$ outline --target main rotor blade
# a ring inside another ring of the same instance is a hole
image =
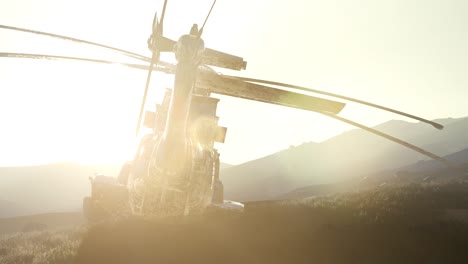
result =
[[[198,85],[207,89],[215,93],[247,99],[307,110],[312,111],[321,111],[334,113],[338,113],[343,108],[345,104],[337,102],[301,94],[268,87],[223,77],[211,72],[199,71]],[[75,61],[108,64],[114,64],[142,70],[149,70],[149,66],[145,65],[124,63],[105,60],[76,57],[62,56],[42,54],[10,53],[0,52],[0,57],[9,58],[39,59]],[[153,68],[154,70],[173,75],[175,66],[165,62],[159,61],[160,67]]]
[[[89,41],[75,38],[61,35],[55,34],[39,31],[23,28],[15,27],[4,25],[0,25],[0,29],[4,29],[8,30],[19,31],[28,33],[41,35],[60,39],[79,43],[86,44],[103,48],[108,49],[126,56],[143,61],[147,62],[151,62],[151,58],[135,53],[121,49]]]
[[[54,55],[36,54],[20,53],[10,53],[0,52],[0,57],[7,58],[14,58],[37,59],[60,60],[71,60],[76,61],[87,62],[107,64],[116,64],[138,69],[147,69],[147,66],[143,65],[135,64],[123,63],[105,60],[85,58],[79,57],[62,56]]]
[[[84,62],[105,64],[114,65],[120,65],[141,70],[147,70],[150,68],[146,65],[125,63],[113,61],[97,59],[78,57],[62,56],[56,55],[38,54],[18,53],[14,53],[0,52],[0,58],[8,58],[31,59],[41,59],[54,60],[77,61]],[[169,63],[163,62],[159,62],[160,67],[156,67],[154,70],[162,72],[169,74],[173,74],[175,66]]]
[[[151,62],[148,70],[147,79],[145,85],[145,87],[140,108],[139,117],[137,123],[136,132],[136,136],[138,136],[141,125],[142,120],[145,106],[146,99],[149,88],[151,77],[152,72],[155,64],[159,63],[160,53],[158,52],[153,51]]]
[[[392,141],[405,147],[424,155],[433,159],[439,161],[448,167],[455,168],[457,167],[446,159],[430,152],[407,142],[387,134],[382,132],[366,126],[344,118],[338,116],[323,112],[319,113],[354,126],[362,129],[379,136]]]
[[[344,118],[334,115],[341,111],[345,104],[338,102],[287,91],[242,81],[237,77],[224,77],[212,72],[204,71],[199,71],[200,78],[197,81],[197,87],[207,89],[214,93],[274,104],[317,112],[324,115],[349,124],[390,140],[443,163],[449,167],[457,167],[444,158],[404,141],[374,129]],[[0,52],[0,57],[9,58],[43,59],[56,60],[66,60],[88,62],[106,64],[116,64],[138,69],[149,70],[148,66],[144,65],[124,63],[105,60],[52,55],[19,53],[10,53]],[[172,74],[174,70],[174,65],[167,63],[161,62],[165,68],[154,68],[154,70]]]
[[[139,117],[137,123],[136,132],[136,136],[138,136],[142,121],[143,117],[144,108],[145,108],[146,99],[149,88],[151,78],[153,69],[154,66],[158,64],[160,57],[160,50],[156,46],[153,48],[151,48],[152,54],[148,71],[147,78],[140,108]],[[168,0],[165,0],[163,6],[161,18],[158,22],[157,17],[157,13],[155,13],[152,28],[152,33],[150,37],[150,41],[154,37],[162,37],[163,31],[163,25],[165,16],[166,8]]]
[[[311,111],[320,112],[324,112],[332,114],[336,114],[340,112],[346,104],[334,101],[293,92],[269,87],[257,84],[246,82],[238,79],[225,77],[209,71],[199,71],[196,86],[199,88],[206,89],[213,93],[241,98],[284,106]]]
[[[443,129],[443,125],[439,124],[435,122],[400,111],[386,107],[368,102],[353,98],[332,93],[313,89],[294,85],[264,80],[249,78],[233,76],[228,76],[226,77],[236,78],[244,81],[258,83],[273,85],[285,87],[305,91],[312,92],[325,95],[334,97],[350,101],[369,106],[391,112],[404,116],[426,123],[431,125],[439,130]]]
[[[110,46],[89,41],[66,36],[45,32],[23,28],[15,27],[4,25],[0,25],[0,29],[10,30],[46,36],[79,43],[86,44],[103,48],[108,49],[123,55],[136,59],[147,62],[151,62],[151,58],[146,56]],[[211,65],[219,67],[223,67],[235,70],[240,70],[246,68],[246,62],[242,58],[207,48],[202,59],[202,63]],[[165,47],[168,47],[167,50],[161,50],[164,51],[172,51],[172,47],[176,42],[167,38],[161,36],[161,39],[165,41]],[[163,16],[160,21],[163,22]]]
[[[160,33],[162,37],[163,34],[163,27],[164,23],[165,15],[167,4],[167,2],[169,1],[165,0],[163,4],[162,12],[160,22],[159,20],[160,29]]]

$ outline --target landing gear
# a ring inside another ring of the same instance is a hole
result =
[[[119,183],[116,178],[101,175],[97,175],[93,178],[90,178],[92,189],[92,196],[83,198],[83,214],[87,221],[93,223],[110,219],[128,214],[128,194],[126,186]]]
[[[214,165],[214,171],[213,184],[212,186],[213,190],[212,203],[217,204],[222,204],[224,201],[224,187],[222,182],[219,177],[220,169],[220,165],[219,154],[216,150],[215,152]]]

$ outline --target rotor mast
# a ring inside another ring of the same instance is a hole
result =
[[[170,103],[165,127],[160,144],[157,150],[156,157],[156,165],[159,169],[174,173],[178,172],[185,166],[181,166],[181,161],[184,161],[187,154],[188,143],[187,128],[187,122],[189,114],[191,101],[196,79],[197,70],[201,60],[204,49],[204,43],[198,34],[198,28],[195,24],[191,30],[190,34],[181,36],[174,48],[175,56],[177,61],[174,85]]]

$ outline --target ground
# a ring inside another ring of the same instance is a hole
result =
[[[139,218],[122,219],[66,231],[25,231],[3,237],[0,241],[0,263],[212,263],[408,263],[468,263],[468,253],[465,248],[468,243],[468,184],[454,183],[443,185],[426,185],[384,186],[363,192],[335,195],[283,202],[249,203],[244,214],[212,214],[201,217],[163,219],[155,220]]]

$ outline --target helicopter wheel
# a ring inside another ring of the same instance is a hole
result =
[[[103,210],[96,206],[92,198],[93,197],[85,197],[83,200],[83,215],[88,222],[91,223],[95,223],[109,218],[106,213],[105,210]]]

